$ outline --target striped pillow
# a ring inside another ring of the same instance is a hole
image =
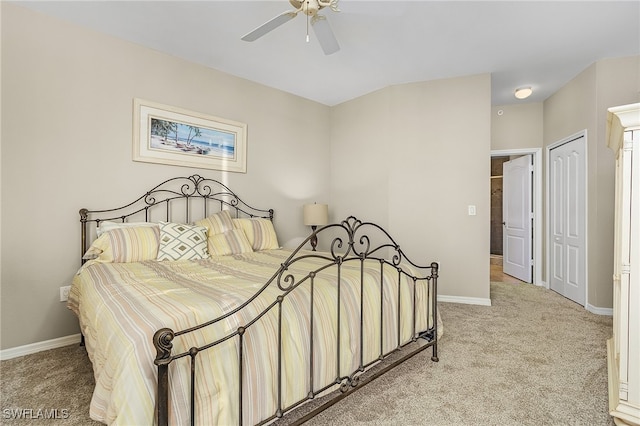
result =
[[[148,260],[154,260],[158,257],[159,241],[159,228],[157,225],[152,227],[146,226],[142,227],[122,228],[114,229],[105,233],[95,240],[83,258],[94,259],[98,262],[105,263],[115,263],[138,262]]]
[[[206,218],[195,222],[195,225],[200,226],[207,228],[208,234],[211,235],[219,234],[235,228],[234,227],[231,216],[228,210],[224,210],[209,216]]]
[[[96,230],[98,238],[103,234],[111,230],[120,228],[141,227],[148,227],[159,226],[155,223],[151,222],[121,222],[105,221],[101,221]]]
[[[194,226],[182,224],[166,222],[159,222],[159,228],[160,232],[159,241],[160,241],[157,260],[194,260],[205,259],[209,257],[207,246],[207,228],[200,226]]]
[[[253,251],[251,245],[247,239],[242,229],[233,229],[222,233],[208,236],[208,247],[210,255],[215,256],[220,256],[245,253]]]
[[[242,229],[251,245],[254,251],[272,249],[278,249],[279,247],[277,236],[271,220],[262,218],[241,218],[239,219],[233,219],[233,223],[236,229]]]

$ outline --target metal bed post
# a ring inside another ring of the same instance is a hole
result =
[[[154,345],[157,351],[157,355],[154,362],[158,367],[158,381],[156,407],[156,421],[158,426],[168,426],[168,399],[169,395],[168,368],[173,359],[171,355],[172,346],[171,342],[175,335],[171,329],[163,328],[155,332],[153,339]]]
[[[87,238],[87,227],[88,209],[83,208],[79,210],[81,226],[81,264],[85,264],[85,260],[83,257],[87,250],[88,239]]]
[[[437,310],[437,290],[438,268],[438,262],[432,262],[431,265],[432,271],[431,275],[432,281],[432,288],[433,292],[432,297],[432,317],[434,322],[433,327],[433,341],[432,354],[431,361],[438,362],[439,360],[437,352],[438,337]]]

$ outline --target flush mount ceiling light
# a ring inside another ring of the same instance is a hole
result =
[[[518,99],[524,99],[528,97],[532,94],[532,88],[530,87],[523,87],[515,90],[515,97]]]

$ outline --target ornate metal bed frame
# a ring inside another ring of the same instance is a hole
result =
[[[239,425],[243,424],[243,393],[242,389],[243,359],[243,337],[248,328],[274,308],[281,317],[283,301],[301,285],[308,285],[310,293],[310,355],[308,372],[311,388],[306,397],[286,407],[281,403],[283,365],[281,338],[284,325],[280,319],[277,332],[279,344],[277,349],[278,363],[277,397],[278,405],[276,412],[258,424],[265,424],[277,420],[296,408],[313,399],[303,415],[293,419],[294,424],[302,423],[382,374],[428,347],[432,348],[431,360],[437,363],[437,293],[438,265],[434,262],[427,266],[416,265],[408,258],[389,234],[378,225],[349,217],[344,221],[319,228],[306,238],[272,276],[249,300],[222,316],[188,329],[176,331],[166,328],[158,329],[152,340],[157,352],[155,363],[158,369],[158,383],[155,415],[158,425],[169,425],[169,365],[181,359],[190,359],[191,381],[191,425],[196,421],[195,398],[196,358],[199,353],[231,339],[237,339],[240,383],[239,388]],[[258,217],[273,220],[274,209],[257,209],[247,204],[225,185],[215,180],[194,175],[169,179],[156,186],[134,201],[119,208],[103,210],[80,209],[81,237],[81,253],[85,253],[93,236],[92,230],[104,221],[142,221],[173,220],[175,211],[182,205],[182,222],[191,222],[193,213],[199,206],[203,214],[198,219],[223,209],[231,210],[236,217]],[[360,357],[358,369],[350,372],[341,372],[339,362],[334,382],[320,389],[315,389],[313,383],[314,359],[313,355],[314,281],[317,274],[335,266],[337,273],[337,352],[335,356],[340,360],[340,299],[341,267],[348,263],[360,264]],[[363,331],[363,267],[366,260],[380,262],[380,282],[386,264],[398,271],[397,284],[400,288],[402,275],[412,280],[412,339],[407,343],[400,343],[400,305],[397,310],[398,342],[391,351],[384,352],[382,326],[384,305],[383,284],[380,285],[380,351],[377,358],[366,364],[363,359],[364,336]],[[236,313],[254,300],[269,286],[277,286],[281,293],[266,309],[232,333],[214,342],[207,342],[181,353],[172,353],[172,340],[177,336],[193,332],[216,323]],[[324,265],[304,274],[291,272],[292,266],[302,259],[323,259]],[[322,234],[330,238],[329,252],[309,252],[305,248],[312,238]],[[416,330],[416,311],[425,309],[431,325],[427,330]],[[426,306],[416,306],[416,293],[418,285],[424,285],[428,295]],[[426,273],[420,277],[409,274],[402,266],[404,262]],[[315,398],[339,384],[339,390],[320,400]],[[165,207],[160,219],[153,217],[151,210],[158,210],[161,206]]]
[[[168,179],[148,191],[139,198],[128,204],[117,208],[101,210],[90,210],[83,208],[79,211],[81,226],[81,253],[85,254],[91,240],[89,225],[93,223],[96,229],[103,221],[117,221],[126,222],[132,219],[147,222],[157,220],[172,221],[178,208],[175,204],[182,204],[184,215],[181,219],[185,222],[191,222],[193,213],[197,207],[196,202],[200,203],[202,214],[199,218],[205,218],[214,207],[216,212],[226,207],[235,213],[235,217],[267,218],[273,220],[274,213],[273,209],[257,209],[246,203],[225,185],[221,182],[196,175],[186,177],[179,177]],[[152,218],[152,211],[164,205],[165,209],[160,219]]]

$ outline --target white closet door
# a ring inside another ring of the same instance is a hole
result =
[[[581,136],[551,149],[549,153],[549,192],[548,196],[549,206],[549,274],[550,288],[564,296],[584,306],[586,301],[586,157],[585,137]]]

